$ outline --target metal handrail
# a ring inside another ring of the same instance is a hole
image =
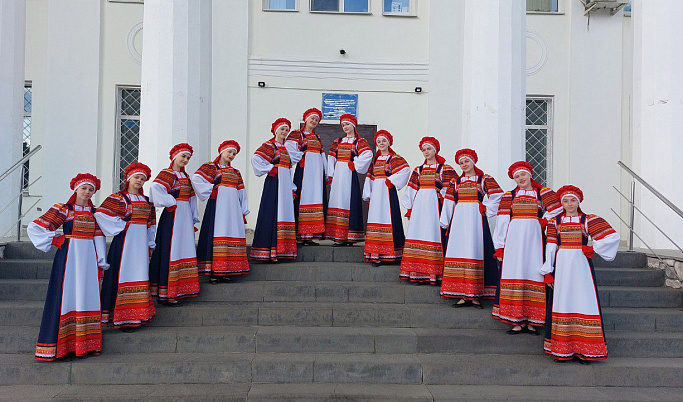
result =
[[[628,172],[632,177],[631,186],[631,198],[626,197],[620,190],[613,186],[613,187],[630,205],[629,223],[623,220],[617,212],[611,209],[626,226],[629,230],[629,251],[634,251],[633,246],[633,239],[634,235],[661,261],[661,257],[634,231],[635,216],[635,211],[637,211],[661,233],[679,250],[683,253],[683,249],[660,228],[635,205],[635,190],[636,180],[642,184],[647,189],[661,200],[661,201],[682,218],[683,218],[683,211],[674,204],[659,192],[632,170],[622,162],[618,160],[618,165]]]
[[[42,149],[42,145],[37,145],[36,147],[14,164],[1,175],[0,176],[0,181],[4,180],[7,177],[15,170],[19,167],[21,166],[35,154]]]
[[[1,237],[5,237],[12,229],[16,224],[17,230],[17,241],[21,241],[21,220],[41,201],[42,197],[38,199],[35,203],[22,214],[22,207],[24,191],[30,187],[43,177],[39,176],[25,188],[23,188],[23,179],[22,182],[22,186],[18,195],[13,198],[0,212],[3,212],[18,199],[18,204],[17,219]],[[29,153],[25,155],[15,163],[0,176],[0,181],[5,179],[19,167],[24,167],[24,163],[42,149],[42,145],[36,145]]]
[[[632,176],[637,180],[646,188],[656,196],[666,205],[679,215],[683,219],[683,211],[674,204],[659,192],[627,166],[622,162],[618,160],[618,164]]]

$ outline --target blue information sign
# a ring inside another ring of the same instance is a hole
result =
[[[322,104],[323,120],[336,120],[342,115],[348,113],[357,117],[358,109],[358,94],[322,93]]]

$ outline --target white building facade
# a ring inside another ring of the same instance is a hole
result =
[[[683,7],[677,0],[635,1],[632,12],[597,8],[587,14],[580,0],[243,0],[2,0],[0,43],[25,29],[23,50],[1,50],[11,56],[13,75],[8,85],[16,90],[22,66],[24,90],[29,92],[28,145],[44,147],[30,162],[28,181],[43,177],[26,191],[24,209],[40,198],[39,209],[68,199],[70,178],[79,172],[92,172],[102,179],[102,189],[96,196],[96,203],[120,187],[122,168],[136,160],[149,164],[154,172],[168,165],[168,151],[173,144],[187,141],[196,148],[188,171],[215,157],[216,148],[224,139],[235,138],[243,147],[234,164],[244,176],[253,213],[257,210],[263,180],[254,176],[249,161],[255,149],[270,136],[270,123],[278,117],[288,117],[296,126],[307,107],[322,107],[325,94],[344,94],[356,100],[358,124],[389,130],[395,137],[394,149],[414,166],[422,162],[417,142],[426,134],[441,140],[441,153],[452,165],[454,152],[463,146],[476,149],[480,158],[479,167],[496,177],[505,190],[514,187],[506,172],[509,163],[526,158],[536,166],[539,180],[555,189],[567,183],[581,187],[586,197],[583,209],[603,216],[627,237],[627,231],[610,209],[627,216],[628,208],[612,185],[629,195],[631,178],[616,164],[621,159],[678,206],[683,206],[682,159],[673,154],[680,148],[683,97],[681,27],[668,16],[682,13]],[[640,186],[636,202],[679,244],[683,243],[683,228],[678,217]],[[673,248],[648,222],[636,221],[636,230],[656,248]],[[2,139],[19,143],[22,134],[2,115]],[[11,217],[1,217],[3,226],[10,225]],[[32,209],[24,222],[39,213]],[[334,125],[339,121],[330,119],[322,123]],[[256,214],[247,225],[254,228]]]

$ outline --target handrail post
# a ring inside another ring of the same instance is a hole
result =
[[[630,217],[629,221],[630,221],[629,225],[630,227],[629,232],[628,251],[633,253],[634,249],[633,245],[634,241],[634,231],[635,209],[635,188],[636,186],[635,179],[632,178],[631,183],[631,189],[630,212]]]
[[[21,241],[21,222],[22,210],[23,192],[23,188],[19,195],[18,202],[18,217],[19,221],[17,224],[17,241]],[[23,168],[22,170],[22,187],[23,185]]]

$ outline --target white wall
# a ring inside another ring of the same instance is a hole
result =
[[[116,137],[118,131],[117,110],[117,85],[139,86],[141,65],[134,57],[129,49],[128,42],[129,35],[142,20],[143,4],[121,3],[115,3],[103,1],[102,18],[101,61],[99,126],[100,140],[98,144],[98,170],[102,184],[102,190],[97,199],[102,200],[112,192],[120,190],[118,186],[118,159],[115,159],[117,146]],[[133,49],[141,50],[142,30],[134,38]]]

